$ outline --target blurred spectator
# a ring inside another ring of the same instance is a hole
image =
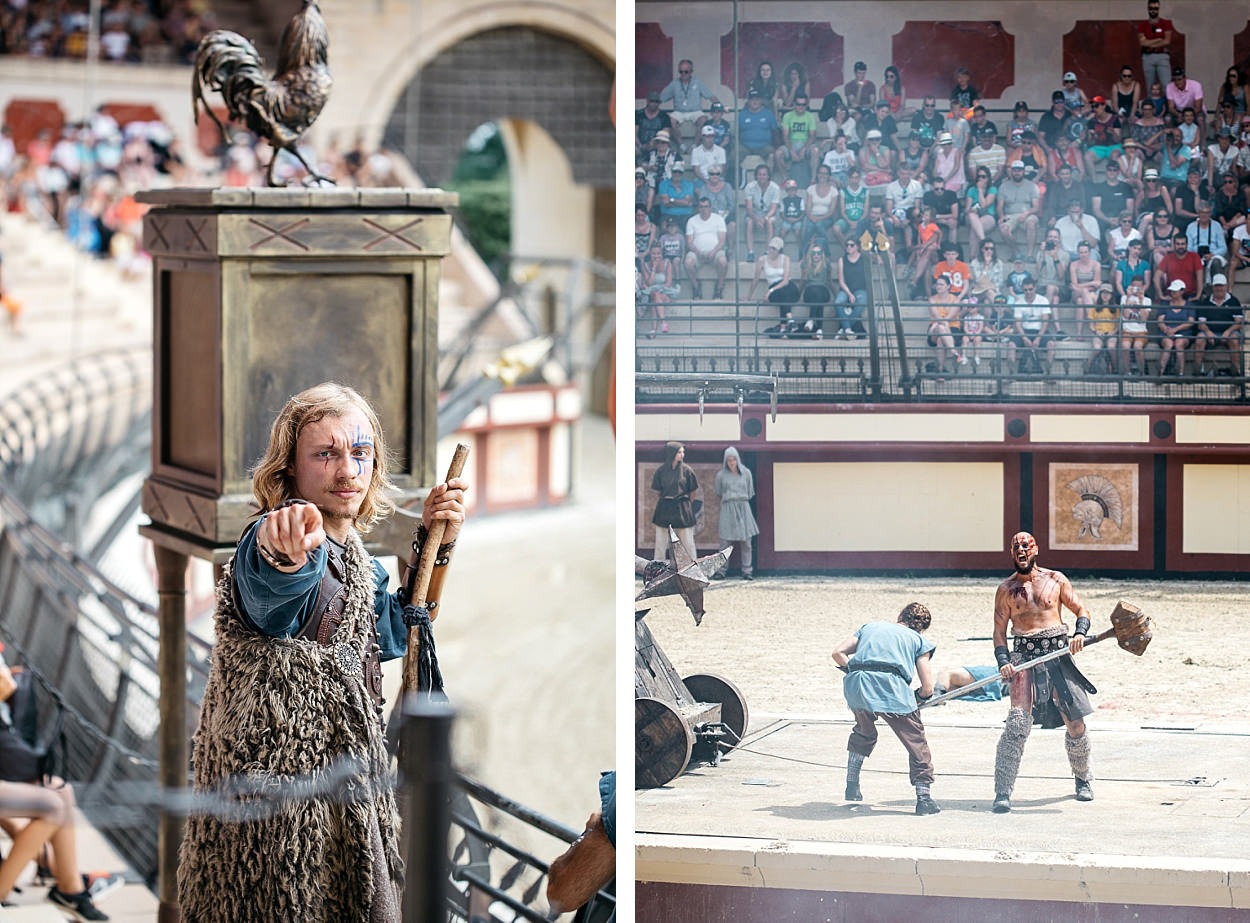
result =
[[[955,84],[952,89],[950,97],[952,104],[956,103],[965,111],[974,108],[981,99],[980,91],[972,85],[970,69],[961,65],[955,72]]]
[[[672,102],[673,108],[669,114],[675,128],[680,132],[690,123],[696,135],[701,129],[706,119],[703,109],[703,100],[707,100],[709,104],[715,100],[714,94],[709,90],[694,76],[694,65],[691,59],[682,59],[678,65],[678,75],[660,92],[660,102]]]
[[[653,91],[648,94],[644,107],[635,113],[635,156],[640,162],[656,149],[655,139],[662,133],[671,139],[674,129],[669,113],[660,110],[660,92]]]

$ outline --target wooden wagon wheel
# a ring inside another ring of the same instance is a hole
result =
[[[635,699],[635,788],[652,788],[664,785],[678,776],[688,766],[695,739],[693,733],[676,708],[662,700],[650,697],[640,697]]]
[[[695,674],[684,678],[683,682],[692,697],[695,701],[721,705],[721,720],[731,732],[720,744],[721,750],[728,750],[737,745],[745,734],[749,721],[749,711],[744,697],[738,688],[730,681],[714,674]]]

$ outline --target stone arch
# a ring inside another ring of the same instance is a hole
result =
[[[576,183],[606,189],[614,180],[614,133],[608,109],[613,73],[579,44],[556,35],[529,27],[507,26],[479,32],[448,48],[426,63],[399,95],[387,121],[383,139],[385,145],[404,152],[428,184],[441,185],[450,179],[465,139],[480,123],[508,118],[537,122],[555,138],[571,162]],[[422,114],[415,127],[407,121],[409,111]]]

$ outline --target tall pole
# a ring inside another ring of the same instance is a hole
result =
[[[450,870],[449,850],[450,800],[454,774],[451,760],[450,733],[455,711],[446,703],[410,694],[404,699],[399,758],[400,780],[406,806],[402,828],[405,841],[407,870],[403,907],[403,923],[448,923],[447,892]]]
[[[172,794],[186,787],[188,756],[187,731],[186,608],[186,574],[189,555],[155,543],[154,550],[158,574],[158,592],[160,705],[159,777],[162,791]],[[177,892],[178,854],[185,824],[182,816],[162,807],[158,822],[158,857],[159,891],[158,923],[179,923],[181,916]]]

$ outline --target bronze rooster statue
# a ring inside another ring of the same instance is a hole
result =
[[[316,0],[303,0],[303,8],[290,20],[282,32],[276,74],[269,80],[255,46],[246,38],[229,30],[215,30],[200,41],[194,64],[192,99],[197,124],[201,104],[229,142],[230,134],[205,100],[205,88],[219,92],[232,121],[240,122],[257,135],[266,139],[274,149],[266,174],[268,186],[274,186],[274,167],[280,150],[290,151],[308,171],[310,181],[333,183],[310,166],[297,149],[298,140],[319,115],[328,98],[333,81],[327,65],[328,33]]]

